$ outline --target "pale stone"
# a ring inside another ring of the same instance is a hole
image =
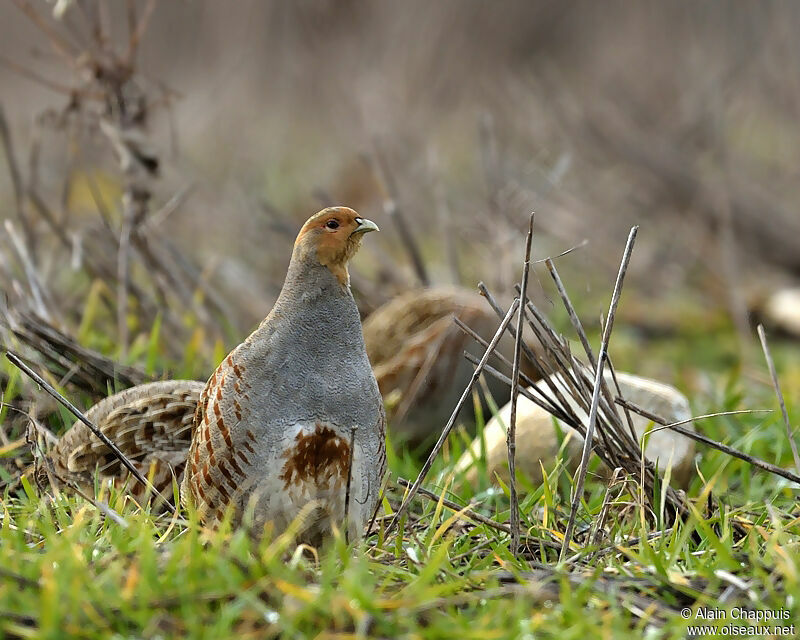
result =
[[[768,298],[764,306],[764,315],[766,320],[773,326],[794,336],[800,336],[800,288],[790,288],[777,291]]]
[[[559,421],[524,396],[518,399],[516,442],[516,468],[536,484],[542,483],[542,466],[549,474],[554,468],[563,442],[562,461],[571,474],[578,468],[584,440],[575,430]],[[676,422],[689,419],[691,415],[687,398],[674,387],[635,375],[617,372],[617,377],[622,395],[627,400],[671,422]],[[695,445],[693,440],[668,429],[660,429],[650,435],[645,450],[646,457],[656,463],[661,475],[670,464],[673,485],[686,487],[693,476]],[[505,483],[509,478],[507,461],[506,428],[510,421],[511,406],[509,401],[487,424],[484,430],[487,455],[487,467],[491,478],[496,472]],[[476,438],[457,464],[457,470],[467,470],[467,480],[474,482],[478,473],[472,461],[480,455],[480,439]],[[631,412],[634,429],[639,439],[655,425],[649,420]],[[564,393],[579,418],[587,425],[588,413],[581,409],[568,393]],[[556,376],[552,379],[560,389],[565,390],[564,382]],[[605,374],[606,380],[613,394],[614,389],[609,372]],[[681,426],[694,431],[694,425],[690,422]],[[559,438],[558,429],[562,432],[564,438]],[[543,383],[539,383],[542,389],[548,389]]]

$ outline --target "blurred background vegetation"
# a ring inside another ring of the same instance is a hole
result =
[[[0,4],[0,96],[17,168],[0,155],[0,202],[41,282],[32,284],[11,238],[4,238],[3,286],[9,308],[29,307],[91,347],[132,363],[142,354],[158,315],[166,354],[201,353],[196,365],[169,373],[204,377],[223,350],[236,344],[266,314],[280,287],[296,230],[309,214],[329,203],[346,204],[379,223],[384,232],[369,239],[354,265],[354,288],[365,315],[394,295],[424,284],[460,284],[472,290],[480,279],[507,301],[512,296],[529,211],[537,211],[534,257],[557,254],[588,239],[588,244],[557,263],[588,326],[597,328],[629,226],[642,224],[615,335],[623,363],[637,372],[674,382],[680,371],[708,364],[731,366],[756,347],[749,327],[772,292],[795,283],[800,272],[799,148],[800,46],[796,34],[800,9],[795,3],[689,2],[436,2],[371,3],[356,0],[305,2],[148,2],[134,3],[18,2]],[[98,68],[131,73],[119,86],[138,113],[115,119]],[[125,327],[119,322],[119,248],[133,227]],[[127,220],[123,196],[142,180],[148,199],[141,217]],[[157,170],[134,176],[120,157],[120,131],[124,147],[157,164]],[[398,210],[422,256],[422,269],[415,267],[396,223]],[[552,292],[542,276],[532,281],[532,295],[547,304]],[[95,32],[100,25],[105,43],[125,60],[111,63]],[[15,193],[14,171],[24,190],[36,195],[29,201]],[[652,356],[641,358],[641,346],[652,346]],[[102,128],[111,119],[117,134]]]

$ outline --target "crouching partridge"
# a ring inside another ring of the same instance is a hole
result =
[[[297,237],[283,288],[271,312],[256,330],[224,359],[204,387],[194,417],[192,440],[181,489],[182,501],[193,504],[202,523],[213,526],[221,521],[229,510],[235,524],[248,521],[258,530],[271,523],[275,532],[282,532],[302,514],[298,540],[316,545],[336,526],[354,536],[361,535],[376,506],[385,466],[385,416],[382,400],[365,349],[359,314],[349,286],[348,261],[356,252],[364,234],[378,227],[347,207],[332,207],[315,214],[304,224]]]
[[[167,380],[139,385],[105,398],[86,411],[86,417],[109,437],[143,475],[149,476],[155,489],[170,496],[173,479],[181,476],[190,444],[194,412],[205,384],[192,380]],[[47,455],[57,477],[90,488],[96,475],[101,479],[113,479],[119,486],[128,480],[128,471],[106,445],[81,421],[76,421]],[[140,500],[147,498],[145,486],[129,480],[126,487],[134,497]]]

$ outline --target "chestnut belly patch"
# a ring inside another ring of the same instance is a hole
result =
[[[317,422],[313,432],[299,432],[292,445],[285,450],[282,457],[284,461],[280,477],[284,484],[284,488],[288,489],[293,486],[310,485],[318,489],[325,490],[342,486],[346,483],[351,454],[349,443],[341,437],[329,426]]]

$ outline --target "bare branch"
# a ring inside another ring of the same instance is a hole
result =
[[[564,538],[560,556],[560,560],[564,561],[572,537],[578,508],[579,508],[592,448],[593,433],[596,425],[601,386],[603,381],[603,370],[607,357],[608,345],[625,276],[631,256],[638,229],[635,225],[631,230],[629,235],[613,292],[607,319],[605,324],[598,357],[593,390],[581,461],[577,474],[577,480],[574,487],[570,516]]]
[[[533,233],[534,213],[531,212],[525,248],[525,253],[521,285],[520,302],[518,313],[512,369],[511,404],[510,422],[507,437],[508,460],[510,479],[509,485],[510,493],[511,551],[515,556],[519,547],[520,526],[519,505],[516,487],[515,472],[517,403],[519,394],[519,389],[521,350],[525,314],[524,313],[530,264],[530,257]]]
[[[786,429],[787,437],[792,451],[796,469],[800,475],[800,456],[796,442],[795,442],[791,425],[775,367],[768,345],[763,325],[759,324],[757,330],[768,367],[772,380],[773,385],[781,410],[783,419]]]

